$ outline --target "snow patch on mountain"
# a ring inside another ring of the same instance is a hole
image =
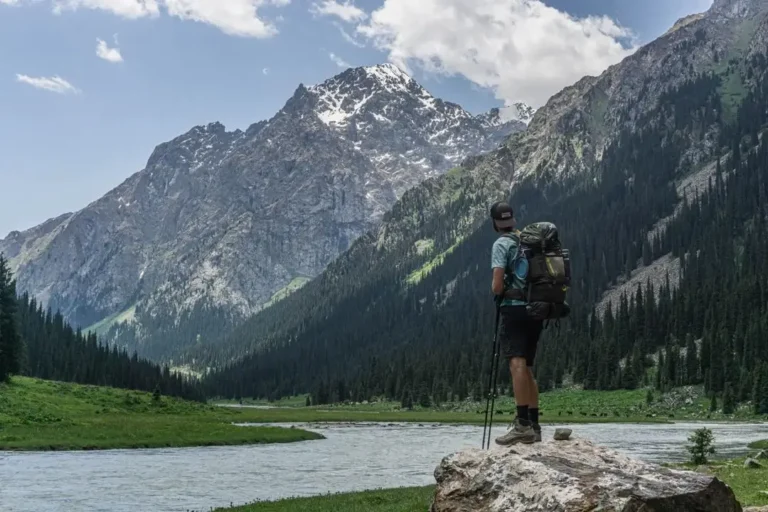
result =
[[[526,126],[530,124],[536,112],[536,109],[522,102],[518,102],[511,105],[507,105],[499,109],[499,121],[504,122],[517,121],[525,124]]]

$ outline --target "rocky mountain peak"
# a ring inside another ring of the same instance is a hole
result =
[[[165,357],[198,340],[208,340],[321,272],[326,265],[372,228],[407,190],[458,165],[467,158],[493,150],[512,133],[526,128],[522,123],[507,122],[496,112],[480,120],[458,105],[434,97],[409,76],[391,63],[350,69],[315,86],[299,85],[284,107],[271,118],[254,124],[245,130],[229,131],[219,122],[197,126],[156,148],[145,167],[96,202],[76,213],[0,241],[0,251],[8,254],[21,291],[29,292],[47,306],[60,310],[70,322],[84,328],[98,324],[103,339],[154,357]],[[279,207],[286,202],[310,214],[298,224],[293,210]],[[188,314],[206,321],[183,322]]]
[[[706,13],[695,13],[679,19],[664,35],[667,35],[680,29],[690,24],[698,21],[705,17]]]
[[[506,122],[502,119],[500,108],[492,108],[490,111],[479,115],[477,117],[483,127],[493,127],[500,126]]]
[[[521,102],[516,102],[509,108],[510,114],[510,118],[516,120],[520,121],[528,125],[531,121],[536,111],[533,107]]]
[[[488,112],[475,116],[484,128],[493,128],[506,125],[511,123],[526,127],[531,121],[536,111],[537,110],[522,102],[518,102],[513,105],[500,108],[493,108]]]
[[[422,107],[434,110],[437,100],[407,74],[392,64],[380,64],[375,66],[352,68],[320,84],[307,88],[307,92],[317,98],[315,110],[321,121],[327,125],[339,128],[348,126],[351,118],[365,110],[371,100],[396,96],[409,96],[420,102]],[[464,112],[460,107],[456,106],[458,111]]]
[[[709,12],[727,17],[745,17],[754,15],[761,12],[768,12],[768,0],[715,0]]]

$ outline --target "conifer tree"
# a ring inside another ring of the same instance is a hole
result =
[[[730,415],[734,413],[735,409],[735,404],[734,395],[731,384],[727,383],[724,391],[723,398],[723,402],[722,406],[723,414]]]
[[[17,374],[21,371],[22,351],[22,342],[18,330],[18,326],[15,282],[5,259],[0,253],[0,382],[7,381],[11,375]]]

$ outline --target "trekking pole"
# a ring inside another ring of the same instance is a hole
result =
[[[490,442],[492,423],[493,413],[492,409],[495,404],[495,396],[496,378],[494,378],[497,373],[496,369],[498,364],[498,329],[500,318],[500,307],[497,303],[495,326],[492,350],[491,365],[489,373],[488,393],[487,397],[485,415],[483,435],[482,445],[482,449],[486,449],[486,433],[487,431],[488,447],[490,447]],[[489,422],[489,408],[491,409],[490,414],[490,425]]]
[[[492,429],[493,419],[495,407],[495,399],[497,395],[498,366],[499,356],[499,344],[497,340],[495,354],[496,356],[494,360],[492,369],[493,375],[492,393],[491,408],[490,413],[488,434],[487,445],[486,449],[490,449],[490,444]]]

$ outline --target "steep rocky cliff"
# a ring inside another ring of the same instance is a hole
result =
[[[77,213],[65,215],[23,233],[13,232],[0,245],[18,278],[19,289],[37,297],[46,305],[62,311],[70,322],[106,335],[115,324],[125,323],[107,336],[150,356],[163,357],[199,339],[215,336],[287,289],[294,289],[315,275],[362,234],[377,225],[385,212],[410,188],[453,167],[468,156],[492,150],[511,133],[526,128],[522,121],[501,122],[498,111],[475,117],[456,105],[433,97],[414,80],[391,64],[349,70],[312,88],[300,85],[288,102],[273,118],[230,133],[219,122],[196,128],[156,148],[143,169],[97,201]]]

